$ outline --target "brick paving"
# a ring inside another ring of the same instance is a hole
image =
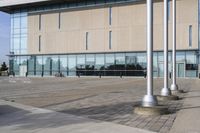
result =
[[[26,79],[22,78],[18,78],[16,79],[12,78],[6,82],[1,82],[0,91],[1,91],[0,98],[8,100],[13,100],[20,103],[42,108],[46,108],[52,110],[65,113],[86,117],[103,121],[107,121],[132,127],[135,127],[152,131],[163,133],[167,133],[171,128],[176,117],[177,113],[181,108],[183,103],[183,99],[176,101],[160,102],[159,104],[169,105],[170,114],[159,116],[146,116],[138,115],[133,113],[134,106],[138,105],[145,94],[146,90],[146,79],[126,78],[121,79],[119,78],[103,78],[101,79],[95,78],[46,78],[42,79],[38,78],[30,78]],[[187,80],[182,79],[178,80],[179,85],[180,88],[188,91],[188,87],[189,89],[192,84],[192,80]],[[159,94],[163,79],[156,79],[154,83],[155,89],[155,94]],[[184,97],[188,93],[184,93],[179,96]],[[0,79],[1,80],[7,81],[3,79]]]

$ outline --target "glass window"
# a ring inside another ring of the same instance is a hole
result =
[[[123,53],[117,53],[119,54],[115,54],[115,71],[116,69],[115,75],[117,76],[121,76],[125,75],[125,54]]]
[[[39,30],[41,30],[41,24],[42,22],[41,23],[42,19],[41,21],[42,17],[40,13],[39,15]]]
[[[104,70],[104,65],[105,61],[104,54],[96,54],[96,60],[95,69],[98,70]]]
[[[54,56],[50,59],[52,59],[52,70],[57,71],[58,71],[59,67],[59,65],[58,56]]]
[[[22,29],[27,28],[27,17],[21,17],[21,28],[24,28]]]
[[[114,54],[106,54],[105,57],[105,69],[106,71],[105,72],[106,76],[114,76],[115,74],[114,75],[115,65],[115,58]]]
[[[86,32],[86,50],[88,50],[88,38],[89,34],[90,33]]]
[[[85,55],[77,55],[77,73],[81,75],[85,75],[85,70],[84,72],[85,68]]]
[[[64,73],[64,77],[65,76],[69,75],[67,74],[68,68],[68,63],[67,59],[68,61],[67,55],[61,55],[59,59],[60,63],[60,71],[63,75]]]
[[[60,58],[60,71],[67,71],[68,69],[67,55],[61,55]]]
[[[61,26],[61,13],[59,11],[58,16],[58,27],[60,30]]]
[[[158,52],[158,60],[159,62],[163,62],[164,61],[164,57],[163,52]]]
[[[113,48],[112,47],[112,31],[109,31],[109,49]]]
[[[42,56],[37,56],[36,59],[36,63],[35,61],[36,65],[36,75],[41,76],[43,71],[43,61]]]
[[[20,65],[27,65],[27,56],[21,56],[20,63]]]
[[[68,72],[69,76],[76,76],[76,56],[74,55],[69,55],[68,58],[68,62],[69,74]]]
[[[43,57],[44,67],[44,75],[51,75],[52,66],[51,65],[52,61],[50,60],[52,60],[50,56],[45,56]]]
[[[14,45],[14,50],[19,50],[20,48],[20,38],[14,38],[13,42],[14,41],[13,43]]]
[[[136,66],[137,58],[135,53],[127,53],[125,58],[126,60],[126,69],[129,70],[135,70],[136,68]]]
[[[115,69],[118,70],[125,70],[125,54],[121,53],[120,54],[116,54],[115,57],[116,57],[115,60]]]
[[[186,52],[186,60],[187,64],[196,64],[197,62],[196,58],[197,59],[195,52],[196,51],[192,51],[190,52]]]
[[[106,54],[105,57],[105,68],[108,70],[114,70],[115,66],[113,65],[115,65],[115,61],[114,54]]]
[[[86,57],[86,64],[85,62],[86,66],[85,67],[86,71],[86,75],[94,75],[95,61],[95,55],[93,54],[87,54]]]
[[[34,75],[35,71],[35,56],[30,56],[28,59],[28,75]]]
[[[27,29],[21,29],[21,33],[23,36],[27,36]]]
[[[19,71],[20,59],[21,58],[17,56],[17,57],[14,58],[14,71],[20,72]]]
[[[109,7],[109,25],[112,25],[112,7]]]
[[[19,37],[20,36],[20,29],[13,29],[13,34],[15,34],[15,36],[18,36]],[[16,35],[17,34],[17,35]]]
[[[39,39],[38,42],[39,40],[38,45],[38,50],[40,53],[41,49],[41,35],[39,35]]]
[[[146,69],[147,64],[146,57],[146,53],[138,53],[137,56],[137,70],[142,70]]]
[[[176,52],[176,61],[179,62],[185,62],[185,52]]]
[[[192,47],[192,25],[189,25],[189,47]]]
[[[21,16],[19,9],[18,11],[14,11],[13,16],[14,17],[20,17],[20,14]]]
[[[77,55],[77,69],[85,69],[85,55]]]
[[[21,49],[27,49],[27,39],[28,38],[25,37],[21,38]]]
[[[154,54],[153,52],[153,73],[154,77],[158,77],[158,55],[156,51]]]
[[[14,29],[19,29],[20,27],[20,17],[15,17],[17,18],[14,18],[13,22],[14,20]]]

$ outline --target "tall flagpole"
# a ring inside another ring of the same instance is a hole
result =
[[[172,80],[171,91],[178,91],[178,85],[176,83],[176,0],[172,0],[173,4],[173,47],[172,54],[173,66],[172,64],[173,68],[173,73],[172,77],[173,75]]]
[[[171,91],[168,87],[168,0],[164,0],[164,88],[162,88],[161,93],[162,96],[167,96],[171,95]]]
[[[143,106],[149,107],[156,106],[158,103],[156,98],[153,94],[153,0],[146,0],[147,4],[147,95],[144,96],[142,103]]]

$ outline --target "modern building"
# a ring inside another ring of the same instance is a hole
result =
[[[143,76],[147,65],[146,56],[146,0],[0,0],[0,10],[11,14],[11,35],[10,52],[9,56],[10,60],[10,71],[20,76],[54,76],[60,73],[66,76],[75,76],[79,75],[90,76],[96,76],[100,75],[105,76]],[[200,10],[199,6],[200,0],[177,0],[177,77],[198,77],[198,71],[200,44],[199,28],[200,20]],[[154,0],[154,55],[153,68],[155,77],[163,77],[163,71],[163,0]],[[172,56],[171,52],[172,48],[172,2],[169,0],[169,10],[168,14],[169,22],[169,72],[171,72]]]

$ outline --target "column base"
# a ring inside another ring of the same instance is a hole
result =
[[[145,107],[141,105],[140,105],[136,107],[135,107],[133,112],[136,114],[140,115],[151,116],[157,116],[167,114],[169,113],[168,108],[167,106],[157,106],[149,107]]]
[[[161,93],[162,96],[170,96],[171,94],[171,90],[168,88],[162,88]]]
[[[151,107],[159,105],[158,104],[157,98],[155,96],[151,95],[145,95],[142,101],[142,106],[147,107]]]
[[[170,90],[173,91],[178,91],[178,85],[174,84],[172,84]]]
[[[157,97],[158,101],[164,101],[175,100],[179,100],[179,97],[175,95],[165,96],[159,95],[155,96]]]

